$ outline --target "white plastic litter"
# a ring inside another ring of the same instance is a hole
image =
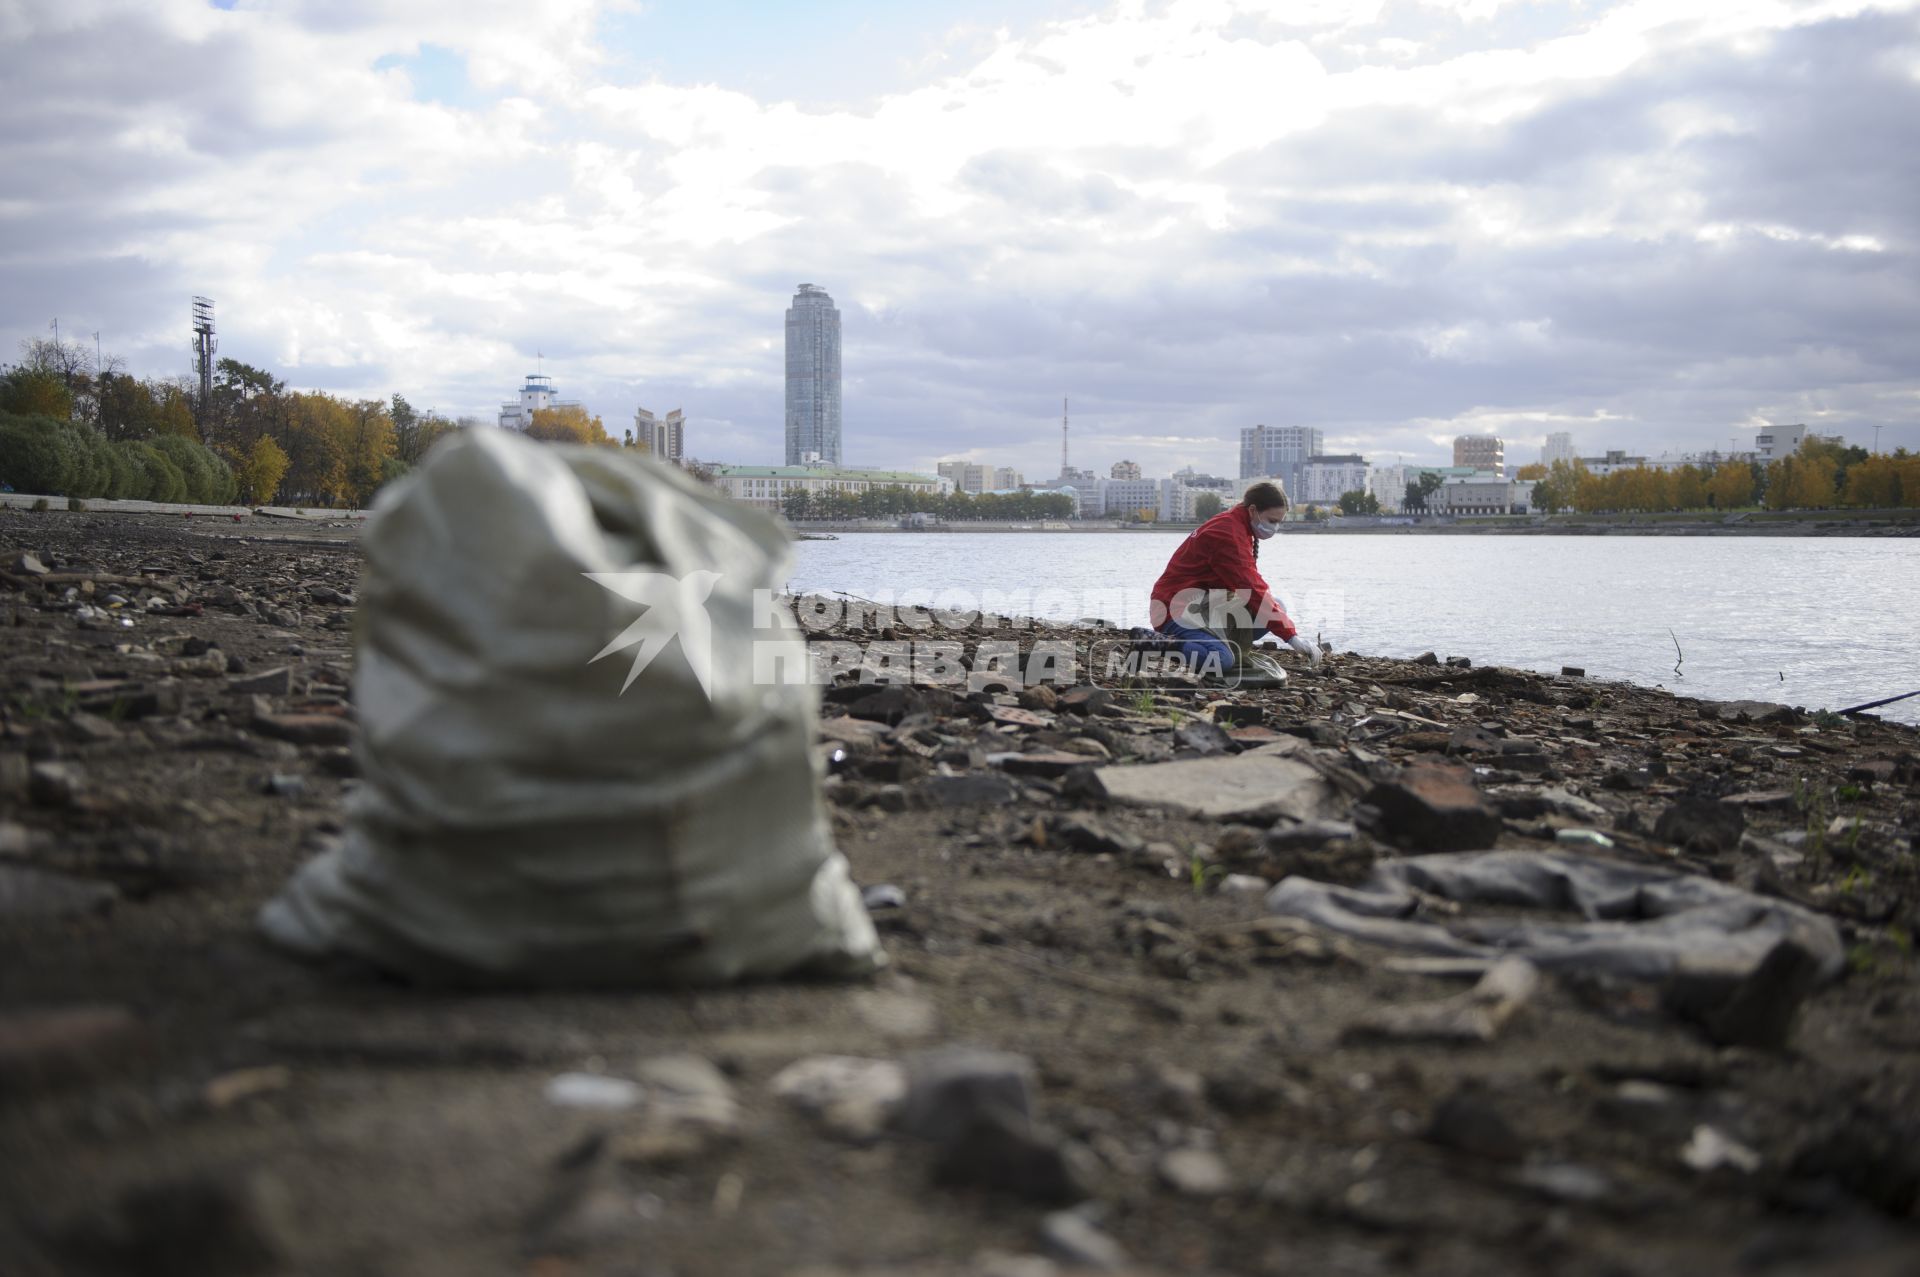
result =
[[[550,447],[498,429],[471,429],[442,443],[419,471],[383,491],[365,530],[356,698],[363,777],[340,842],[302,868],[259,917],[268,937],[303,954],[348,953],[424,981],[513,985],[702,984],[791,973],[858,974],[884,961],[871,925],[827,829],[810,751],[817,691],[806,681],[776,681],[771,671],[805,667],[797,626],[772,608],[755,609],[755,592],[778,590],[788,571],[788,537],[771,517],[715,493],[679,471],[614,449]]]

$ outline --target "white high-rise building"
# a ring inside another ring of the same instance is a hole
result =
[[[807,282],[800,285],[785,318],[785,453],[787,465],[842,465],[841,342],[840,314],[825,290]]]
[[[1570,432],[1553,432],[1546,436],[1541,452],[1541,463],[1550,467],[1557,462],[1563,461],[1570,465],[1576,460],[1578,455]]]
[[[667,413],[664,419],[656,419],[650,411],[640,407],[635,413],[635,439],[658,459],[677,465],[682,463],[684,456],[684,419],[682,410],[676,409]]]
[[[1289,498],[1293,499],[1300,482],[1300,469],[1309,458],[1321,454],[1323,443],[1322,431],[1311,427],[1259,425],[1241,430],[1240,479],[1278,478]]]

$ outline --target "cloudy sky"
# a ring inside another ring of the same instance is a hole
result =
[[[1061,396],[1072,397],[1074,463],[1236,473],[1238,429],[1256,423],[1318,425],[1332,450],[1434,461],[1460,431],[1497,431],[1527,461],[1547,431],[1571,430],[1583,451],[1718,448],[1768,422],[1803,422],[1866,444],[1920,446],[1920,0],[1171,0],[1165,3],[1004,0],[0,0],[0,357],[59,322],[148,376],[188,371],[190,295],[215,298],[223,353],[272,370],[292,385],[492,417],[536,363],[619,433],[637,407],[686,410],[695,455],[750,464],[782,459],[782,315],[798,282],[826,287],[843,311],[847,462],[921,468],[952,455],[1056,474]]]

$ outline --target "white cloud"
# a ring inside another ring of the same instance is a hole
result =
[[[949,41],[918,87],[849,109],[810,110],[719,84],[620,81],[598,42],[607,3],[244,3],[231,14],[184,0],[75,3],[0,11],[0,103],[18,123],[0,164],[44,177],[0,203],[0,316],[20,336],[79,306],[147,371],[175,371],[186,295],[216,295],[227,350],[292,381],[488,413],[542,349],[550,372],[611,422],[669,398],[739,460],[768,460],[780,447],[780,312],[802,278],[828,286],[845,313],[848,456],[881,464],[967,451],[1041,476],[1057,463],[1057,396],[1083,403],[1085,461],[1128,447],[1148,466],[1231,469],[1237,428],[1262,420],[1318,423],[1347,447],[1425,453],[1468,421],[1562,422],[1642,448],[1656,435],[1711,441],[1761,406],[1802,405],[1910,431],[1920,300],[1913,297],[1915,179],[1885,157],[1913,152],[1920,43],[1910,4],[1641,2],[1602,6],[1426,0],[1365,4],[1176,0],[1021,30]],[[431,45],[465,73],[466,95],[430,101],[412,61]]]

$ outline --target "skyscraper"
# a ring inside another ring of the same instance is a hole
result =
[[[1243,481],[1264,478],[1280,478],[1290,500],[1295,498],[1301,483],[1301,468],[1308,458],[1322,454],[1322,432],[1315,428],[1299,426],[1258,426],[1241,429],[1240,477]]]
[[[786,313],[785,449],[786,465],[840,466],[841,462],[841,347],[840,314],[825,290],[803,282]]]

